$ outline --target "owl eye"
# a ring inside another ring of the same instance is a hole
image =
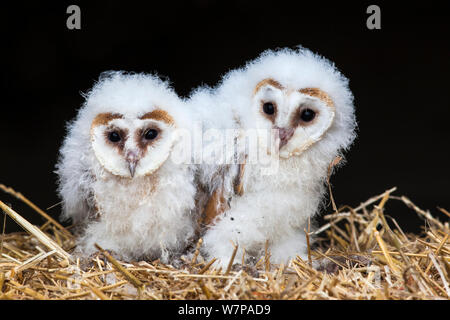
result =
[[[266,114],[271,115],[273,115],[275,112],[275,108],[274,104],[270,102],[267,102],[263,104],[263,110]]]
[[[155,139],[158,135],[158,131],[154,129],[149,129],[145,134],[145,136],[144,136],[146,140],[151,140]]]
[[[114,131],[110,133],[109,132],[108,138],[110,141],[115,143],[120,141],[121,139],[121,138],[118,132]]]
[[[313,120],[315,118],[316,114],[316,112],[311,109],[307,108],[303,110],[302,109],[300,116],[301,120],[305,122],[309,122]]]

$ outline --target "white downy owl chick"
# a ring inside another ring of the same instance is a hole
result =
[[[348,86],[348,80],[327,60],[305,49],[268,51],[242,68],[228,73],[216,89],[197,90],[191,100],[198,104],[198,108],[219,109],[216,114],[231,115],[235,127],[243,129],[239,139],[245,139],[250,129],[255,129],[258,143],[257,150],[277,160],[276,170],[267,171],[267,165],[249,161],[252,156],[248,147],[237,151],[237,157],[242,162],[236,165],[208,166],[203,167],[203,179],[209,186],[210,200],[206,206],[205,213],[207,220],[206,232],[203,237],[203,249],[207,256],[218,258],[222,267],[228,264],[233,251],[232,242],[239,246],[235,262],[240,264],[244,250],[246,257],[260,258],[264,253],[267,242],[272,263],[286,263],[297,255],[305,257],[306,249],[305,227],[309,218],[315,215],[323,201],[328,168],[333,159],[349,147],[355,137],[356,120],[354,115],[353,96]],[[269,141],[267,145],[259,143],[268,137],[277,143],[275,151]]]
[[[96,250],[95,243],[126,260],[145,258],[161,258],[164,262],[174,254],[181,252],[195,232],[195,198],[194,171],[192,166],[173,162],[171,154],[183,147],[180,139],[179,130],[189,130],[192,121],[182,102],[167,83],[152,75],[117,72],[102,73],[98,83],[85,95],[86,100],[75,120],[68,126],[68,134],[61,149],[57,172],[59,176],[59,192],[63,202],[63,217],[83,226],[83,231],[76,251],[83,256],[88,256]]]

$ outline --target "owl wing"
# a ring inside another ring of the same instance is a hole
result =
[[[198,182],[201,187],[204,196],[202,201],[199,201],[199,206],[201,213],[201,224],[208,226],[212,224],[216,218],[229,209],[228,201],[233,197],[243,195],[244,187],[243,179],[245,164],[207,164],[203,163],[201,167]],[[189,101],[190,109],[198,115],[202,122],[202,128],[203,132],[212,129],[226,130],[231,129],[240,129],[239,116],[235,114],[229,103],[225,102],[223,98],[217,95],[215,91],[208,87],[199,87],[192,93]],[[210,146],[204,141],[203,148]],[[244,157],[244,155],[236,155],[236,157]]]
[[[215,219],[221,215],[226,211],[230,209],[229,203],[229,199],[236,196],[242,196],[244,193],[244,183],[245,163],[229,166],[219,174],[215,179],[214,186],[210,188],[209,196],[204,207],[202,217],[202,224],[208,226],[212,225]]]
[[[80,133],[78,122],[76,122],[69,126],[69,132],[61,148],[58,162],[56,166],[56,172],[58,176],[58,193],[62,200],[63,211],[61,217],[62,220],[72,220],[76,224],[84,221],[95,212],[95,203],[93,197],[93,193],[92,186],[95,179],[91,171],[89,159],[90,155],[89,140]]]

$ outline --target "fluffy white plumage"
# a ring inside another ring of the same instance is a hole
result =
[[[280,152],[278,172],[271,175],[263,174],[261,165],[247,163],[242,171],[238,165],[230,166],[203,165],[201,181],[206,185],[217,210],[221,212],[207,228],[203,238],[203,249],[206,256],[219,258],[220,264],[226,265],[229,261],[233,248],[231,241],[240,246],[234,263],[240,263],[244,248],[247,257],[261,257],[267,240],[273,263],[284,263],[297,255],[304,256],[306,244],[304,228],[309,218],[317,213],[323,200],[327,169],[332,160],[348,148],[354,139],[356,126],[352,94],[348,86],[348,81],[331,62],[305,49],[268,51],[242,68],[229,72],[216,89],[202,88],[195,90],[189,102],[192,108],[203,110],[203,117],[207,118],[205,126],[211,128],[279,129]],[[272,103],[276,109],[273,115],[264,114],[263,105],[268,102]],[[235,182],[240,172],[243,195],[236,195]],[[301,115],[305,108],[312,109],[315,116],[313,120]],[[248,156],[247,151],[237,155],[241,160]],[[222,202],[214,193],[218,190],[223,197]],[[309,121],[298,120],[302,117]]]
[[[123,259],[154,258],[159,257],[166,261],[172,253],[181,252],[195,232],[195,198],[194,170],[193,166],[174,163],[169,154],[184,146],[175,133],[176,129],[190,130],[193,122],[184,105],[167,83],[152,75],[117,72],[102,73],[98,82],[85,96],[86,100],[75,119],[68,127],[68,134],[61,149],[57,172],[59,176],[59,192],[63,202],[63,219],[71,219],[83,227],[77,250],[79,254],[86,256],[94,252],[96,242],[105,249],[110,250]]]

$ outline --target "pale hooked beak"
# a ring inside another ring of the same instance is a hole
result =
[[[282,128],[276,127],[274,128],[278,130],[279,139],[280,139],[279,149],[280,149],[289,142],[290,138],[293,136],[295,129],[293,128]]]
[[[134,151],[129,151],[126,156],[126,160],[128,164],[129,171],[132,178],[134,177],[135,172],[137,164],[139,160],[137,153],[133,152]]]

